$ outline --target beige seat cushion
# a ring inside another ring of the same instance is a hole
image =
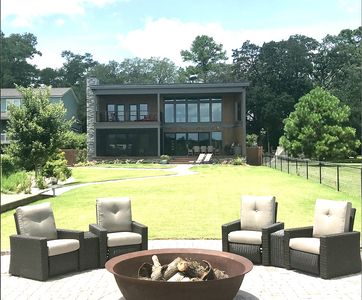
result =
[[[55,239],[57,240],[53,240],[47,241],[48,253],[49,256],[53,256],[66,253],[72,252],[78,250],[80,246],[78,240],[74,239]]]
[[[262,243],[262,233],[263,232],[259,231],[258,231],[238,230],[240,231],[233,231],[228,234],[228,241],[232,243],[237,243],[250,244],[261,245]]]
[[[142,240],[142,236],[140,234],[132,232],[116,232],[112,233],[108,233],[107,236],[107,246],[110,247],[123,246],[130,245],[141,244]]]
[[[53,212],[50,203],[42,203],[35,205],[21,206],[16,209],[16,217],[18,222],[19,232],[22,235],[32,236],[39,237],[44,237],[48,239],[57,239],[57,232]]]
[[[319,237],[324,235],[335,234],[344,232],[348,232],[349,228],[350,217],[351,211],[351,203],[346,201],[335,201],[331,200],[317,199],[316,201],[315,208],[313,230],[313,237]]]
[[[241,229],[246,230],[259,230],[272,224],[275,223],[275,197],[271,196],[241,196]]]
[[[305,252],[316,254],[320,255],[320,239],[318,238],[291,238],[289,242],[289,247],[292,249]]]
[[[119,198],[100,198],[96,200],[97,220],[98,224],[105,228],[109,232],[132,231],[132,223],[131,206],[131,202],[129,198],[125,197]]]

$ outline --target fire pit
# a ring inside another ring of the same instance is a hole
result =
[[[230,253],[211,250],[197,249],[186,249],[163,249],[139,251],[118,256],[113,258],[107,262],[105,266],[108,271],[114,274],[117,284],[123,295],[128,300],[167,300],[171,299],[176,300],[204,300],[232,300],[236,295],[241,285],[245,274],[249,272],[253,266],[252,262],[241,256]],[[184,282],[148,281],[149,280],[138,279],[138,271],[141,265],[146,262],[152,262],[152,255],[157,255],[161,264],[167,263],[173,260],[179,256],[196,260],[206,260],[212,264],[212,266],[224,271],[229,275],[229,278],[206,281]]]

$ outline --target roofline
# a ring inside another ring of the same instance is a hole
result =
[[[250,84],[249,82],[245,81],[246,82],[232,83],[219,83],[215,84],[207,83],[209,84],[199,83],[173,84],[160,84],[128,85],[91,85],[89,89],[93,89],[95,95],[127,94],[173,94],[212,93],[239,93],[245,90]]]

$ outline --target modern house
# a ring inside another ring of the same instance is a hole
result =
[[[18,106],[20,106],[22,102],[22,96],[18,91],[18,89],[1,89],[1,144],[9,144],[9,140],[6,133],[7,122],[9,118],[9,106],[12,104]],[[50,94],[50,103],[56,103],[63,102],[64,106],[66,109],[66,119],[70,120],[73,116],[77,121],[78,105],[79,101],[72,88],[52,88]],[[73,128],[76,131],[80,129],[76,122]]]
[[[232,145],[238,145],[242,156],[246,156],[246,114],[245,110],[247,82],[208,84],[198,83],[143,85],[101,85],[96,78],[88,78],[87,83],[87,135],[88,159],[107,156],[118,157],[130,156],[134,157],[157,156],[164,154],[175,156],[187,155],[194,146],[211,146],[216,151],[221,154]]]

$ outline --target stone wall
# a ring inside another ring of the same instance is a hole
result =
[[[96,156],[96,134],[95,130],[97,99],[96,101],[96,96],[93,92],[90,86],[98,85],[100,81],[96,78],[88,78],[87,81],[86,91],[87,103],[86,107],[87,117],[87,159],[90,160],[94,159]]]

